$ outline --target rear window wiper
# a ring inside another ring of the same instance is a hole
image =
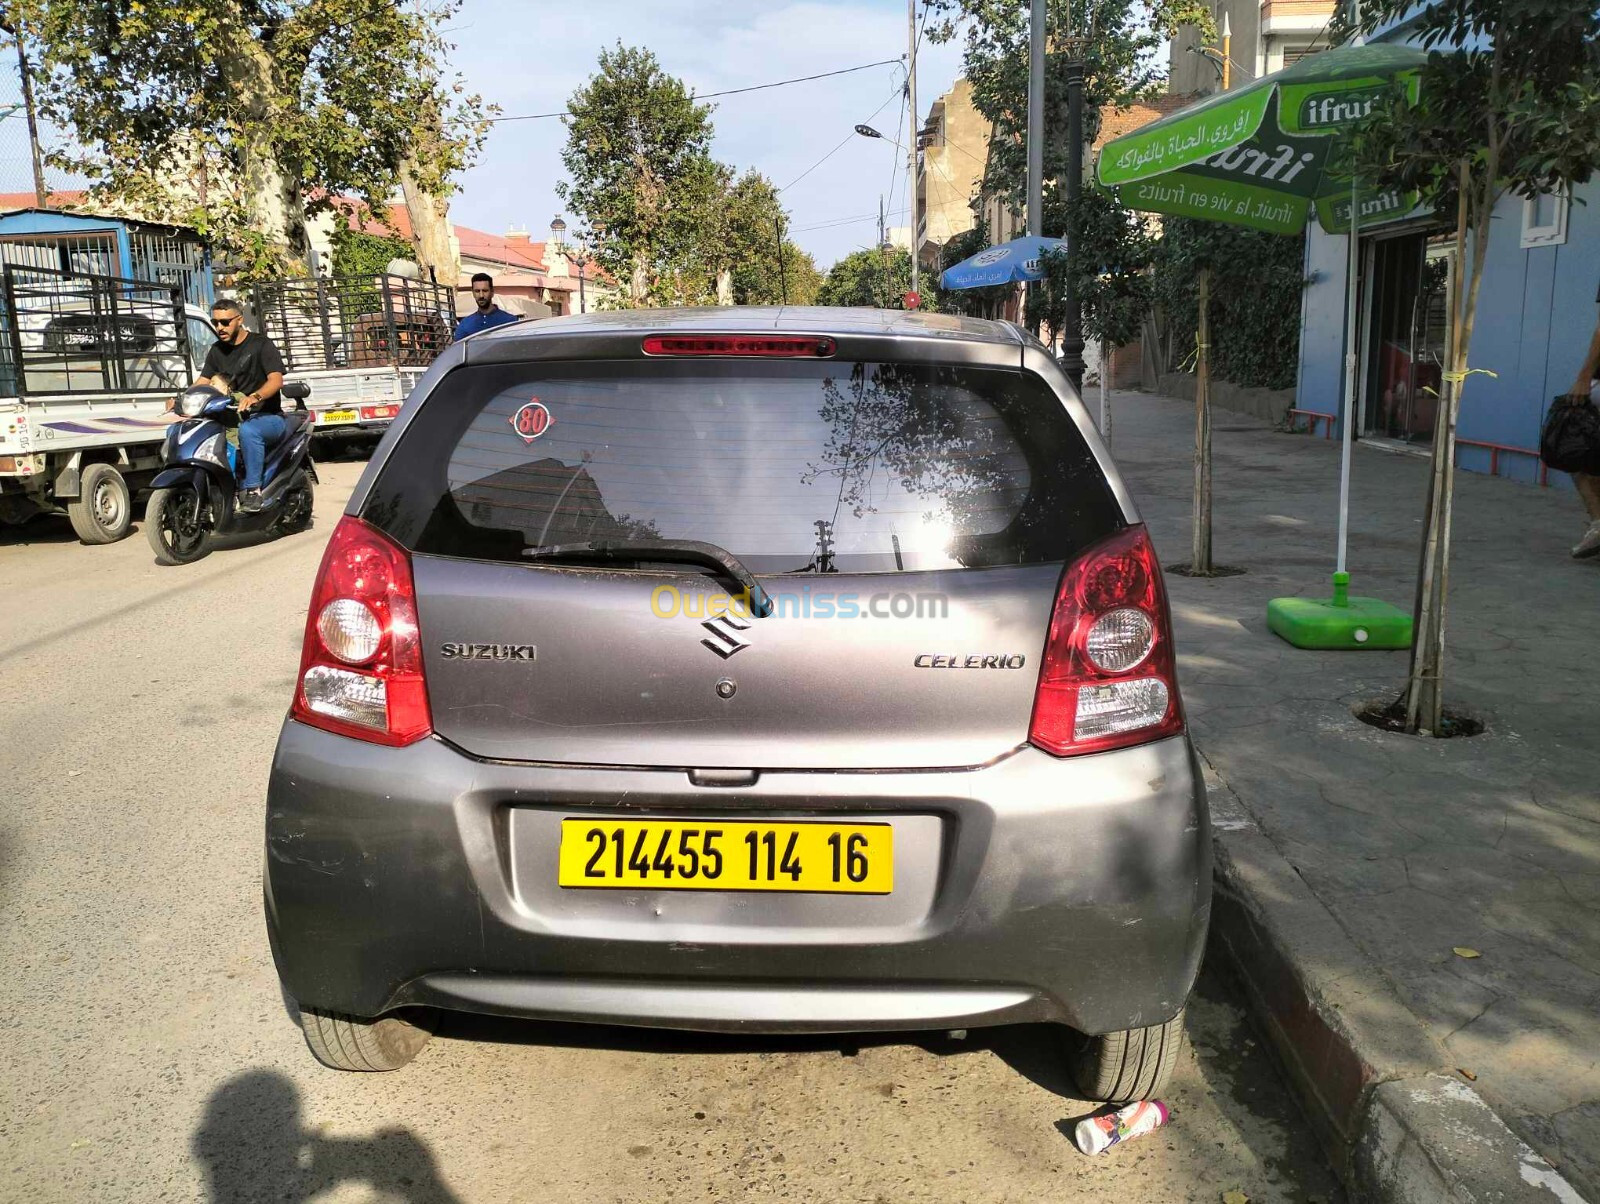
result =
[[[525,549],[522,556],[535,560],[566,560],[592,563],[649,562],[692,564],[715,569],[748,591],[752,614],[765,618],[774,612],[772,602],[751,571],[733,554],[717,545],[698,541],[597,540],[586,542],[533,546]]]

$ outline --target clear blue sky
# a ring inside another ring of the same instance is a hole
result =
[[[663,66],[700,94],[795,77],[897,57],[906,51],[907,16],[904,0],[780,0],[765,4],[737,4],[727,0],[580,0],[576,3],[534,5],[525,0],[468,0],[449,28],[453,65],[467,76],[472,88],[508,115],[555,112],[594,71],[599,50],[618,41],[652,50]],[[890,138],[898,117],[903,146],[905,117],[898,88],[903,72],[886,66],[835,78],[716,99],[714,154],[740,171],[753,166],[784,188],[834,148],[858,122],[869,122]],[[885,141],[852,136],[838,152],[783,193],[795,240],[825,269],[840,256],[875,242],[878,199],[894,186],[892,225],[906,223],[904,155]],[[538,241],[562,207],[553,187],[561,177],[565,128],[559,119],[499,123],[451,203],[454,222],[495,233],[522,226]],[[960,40],[939,47],[922,42],[918,71],[918,106],[923,116],[960,73]]]

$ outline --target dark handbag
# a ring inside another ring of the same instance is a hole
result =
[[[1585,399],[1574,401],[1563,395],[1554,399],[1547,415],[1541,438],[1541,458],[1547,467],[1564,472],[1600,475],[1600,411],[1592,401]]]

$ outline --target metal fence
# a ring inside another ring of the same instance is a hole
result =
[[[454,324],[454,294],[448,287],[398,276],[382,275],[279,282],[254,288],[247,298],[259,329],[277,344],[289,369],[298,371],[341,368],[426,366],[450,341]]]
[[[7,263],[3,278],[3,307],[0,311],[0,395],[128,392],[182,389],[191,380],[191,361],[180,291],[174,286],[101,274],[79,274]]]
[[[188,302],[203,309],[209,309],[215,297],[206,250],[193,238],[160,230],[130,227],[129,234],[131,267],[132,275],[138,278],[178,286]]]

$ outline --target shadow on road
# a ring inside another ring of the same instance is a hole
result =
[[[428,1147],[406,1128],[386,1128],[364,1138],[326,1138],[305,1126],[298,1091],[286,1077],[274,1071],[255,1070],[239,1075],[220,1086],[207,1101],[204,1116],[192,1139],[192,1149],[203,1169],[211,1204],[243,1204],[250,1201],[281,1201],[300,1204],[345,1183],[366,1184],[379,1199],[397,1204],[455,1204],[457,1197],[443,1184]]]

